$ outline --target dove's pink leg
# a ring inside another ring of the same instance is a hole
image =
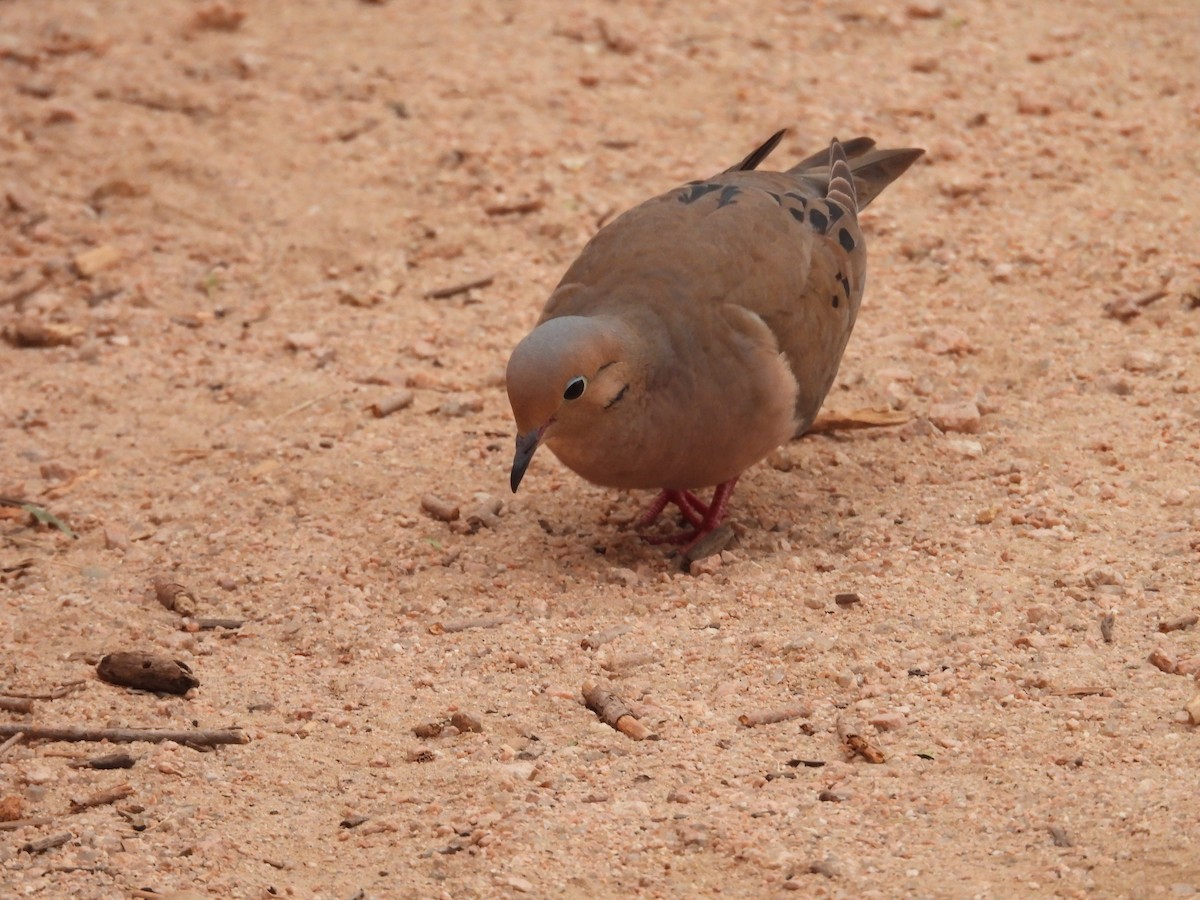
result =
[[[648,508],[634,523],[634,528],[642,528],[654,523],[668,504],[676,505],[686,520],[695,528],[699,527],[708,511],[708,506],[688,490],[665,490],[660,492]]]
[[[689,491],[662,491],[647,511],[636,522],[636,527],[643,527],[655,521],[669,502],[675,504],[683,516],[692,526],[692,530],[664,536],[645,536],[648,543],[684,543],[683,552],[687,551],[701,539],[715,530],[723,518],[731,495],[739,476],[735,477],[717,486],[710,504],[705,504]]]

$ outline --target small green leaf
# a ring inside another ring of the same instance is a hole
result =
[[[51,526],[56,528],[73,539],[78,539],[78,535],[59,518],[45,509],[30,503],[25,503],[21,508],[32,515],[36,520],[42,524]]]

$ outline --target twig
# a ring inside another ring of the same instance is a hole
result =
[[[73,768],[88,768],[100,770],[121,769],[132,768],[137,760],[131,755],[124,752],[117,753],[86,759],[72,759],[66,764]]]
[[[487,275],[479,279],[429,291],[424,294],[425,299],[447,299],[474,289],[488,287],[495,281],[495,275]]]
[[[596,650],[601,646],[633,630],[633,625],[615,625],[582,638],[580,643],[582,648],[586,650]]]
[[[48,692],[27,692],[5,691],[3,696],[36,700],[54,700],[59,699],[87,683],[87,679],[76,679],[62,684]]]
[[[85,809],[112,803],[125,798],[133,794],[134,790],[130,784],[126,782],[100,791],[80,800],[70,799],[71,812],[79,812]]]
[[[1110,691],[1109,687],[1102,685],[1082,685],[1070,687],[1054,689],[1051,693],[1055,696],[1070,697],[1082,697],[1089,696],[1104,695]]]
[[[22,851],[32,854],[39,854],[67,843],[76,836],[70,831],[25,843],[21,848]]]
[[[25,827],[39,827],[50,823],[54,820],[49,817],[33,817],[29,818],[0,822],[0,832],[18,830]]]
[[[197,628],[204,630],[224,629],[231,630],[236,630],[241,628],[245,624],[245,620],[229,618],[217,618],[201,617],[193,620]]]
[[[33,703],[31,699],[0,696],[0,710],[24,714],[32,713]]]
[[[245,744],[251,741],[241,729],[211,730],[204,729],[184,730],[164,730],[133,728],[90,728],[70,726],[43,726],[28,724],[10,725],[0,724],[0,736],[8,736],[23,732],[27,740],[43,740],[81,742],[108,741],[116,743],[139,742],[160,742],[169,741],[192,746],[214,746],[228,744]]]
[[[798,701],[791,704],[776,708],[739,715],[738,722],[745,727],[751,727],[782,722],[798,718],[806,718],[812,715],[812,706],[803,701]]]
[[[543,199],[534,198],[528,200],[507,204],[498,204],[485,207],[484,211],[489,216],[502,216],[512,214],[526,214],[539,211],[544,207]]]
[[[25,732],[21,731],[17,731],[16,733],[11,735],[3,744],[0,744],[0,757],[3,757],[9,749],[21,741],[25,737]]]
[[[502,615],[500,616],[485,617],[446,623],[435,623],[429,626],[429,633],[436,635],[459,632],[472,629],[498,627],[519,621],[519,617],[510,615]]]
[[[186,663],[159,654],[140,651],[120,651],[103,656],[97,667],[97,675],[106,682],[141,690],[182,695],[199,686],[200,682]]]
[[[587,707],[594,712],[605,723],[634,740],[640,741],[652,736],[651,732],[636,718],[620,697],[594,683],[585,683],[581,690]]]
[[[1158,631],[1162,633],[1168,633],[1174,631],[1188,629],[1200,622],[1200,615],[1194,614],[1189,614],[1162,621],[1158,625]]]
[[[270,420],[272,424],[310,407],[340,392],[342,388],[338,388],[304,402],[300,403],[277,415]]]

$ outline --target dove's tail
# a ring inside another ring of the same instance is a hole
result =
[[[826,200],[836,202],[856,217],[859,209],[854,179],[843,145],[835,137],[831,142],[829,150],[830,163],[829,168],[829,181],[826,193]]]
[[[902,174],[924,153],[923,149],[911,148],[884,150],[876,150],[874,141],[864,136],[840,143],[835,140],[829,147],[807,158],[788,170],[789,174],[801,176],[823,191],[832,190],[831,166],[837,163],[835,147],[840,147],[852,180],[853,190],[846,193],[857,198],[857,209],[862,210],[891,183]]]

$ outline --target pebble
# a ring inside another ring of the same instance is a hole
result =
[[[445,522],[451,522],[459,519],[460,513],[459,506],[432,493],[428,493],[422,496],[420,503],[421,509],[433,518]]]
[[[979,409],[973,401],[957,401],[952,402],[933,404],[930,408],[928,418],[936,426],[944,432],[965,433],[975,434],[979,431],[981,423],[981,414]]]
[[[903,728],[907,725],[907,720],[905,716],[899,712],[895,711],[890,711],[877,714],[868,720],[869,724],[881,732],[888,731],[895,731]]]

